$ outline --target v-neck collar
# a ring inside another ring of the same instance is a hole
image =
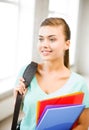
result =
[[[42,90],[37,81],[36,75],[34,78],[35,82],[39,92],[46,96],[55,95],[57,94],[55,93],[61,93],[64,89],[68,89],[66,88],[70,86],[67,84],[69,84],[72,77],[73,72],[71,72],[70,76],[66,83],[60,88],[53,92],[48,94],[44,91]]]

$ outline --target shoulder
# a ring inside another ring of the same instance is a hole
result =
[[[23,65],[19,70],[18,76],[22,76],[24,72],[28,65]]]
[[[71,75],[70,79],[70,83],[74,86],[76,86],[82,89],[86,89],[84,88],[88,87],[87,83],[85,79],[82,75],[75,72],[72,72]]]
[[[80,74],[75,72],[73,72],[72,71],[71,76],[75,81],[80,81],[78,82],[82,81],[80,82],[86,82],[84,77]]]
[[[25,70],[29,71],[30,70],[34,70],[35,68],[36,66],[37,68],[38,63],[32,61],[28,64],[23,65],[19,71],[19,75],[23,75],[23,74]]]
[[[75,72],[73,72],[72,75],[72,81],[75,85],[76,86],[80,88],[81,90],[86,91],[89,93],[89,88],[86,80],[85,77],[82,76],[82,75]]]

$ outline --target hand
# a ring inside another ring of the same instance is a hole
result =
[[[81,114],[78,121],[78,125],[74,128],[71,130],[88,130],[89,126],[89,108],[85,108]]]
[[[27,90],[27,89],[24,83],[25,80],[22,78],[19,79],[19,83],[14,89],[14,94],[15,98],[18,92],[23,95],[25,95],[25,94]]]
[[[86,126],[79,124],[78,126],[71,130],[88,130],[88,126]]]

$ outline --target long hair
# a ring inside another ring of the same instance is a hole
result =
[[[52,18],[47,18],[41,23],[40,27],[45,26],[60,26],[60,24],[63,28],[63,32],[65,37],[66,42],[68,40],[70,40],[71,34],[71,32],[69,26],[63,18],[53,17],[55,18],[50,17]],[[65,51],[64,56],[64,64],[68,69],[69,67],[69,49]]]

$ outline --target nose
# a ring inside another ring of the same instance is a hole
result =
[[[42,46],[45,47],[49,47],[49,43],[47,39],[46,39],[42,42]]]

